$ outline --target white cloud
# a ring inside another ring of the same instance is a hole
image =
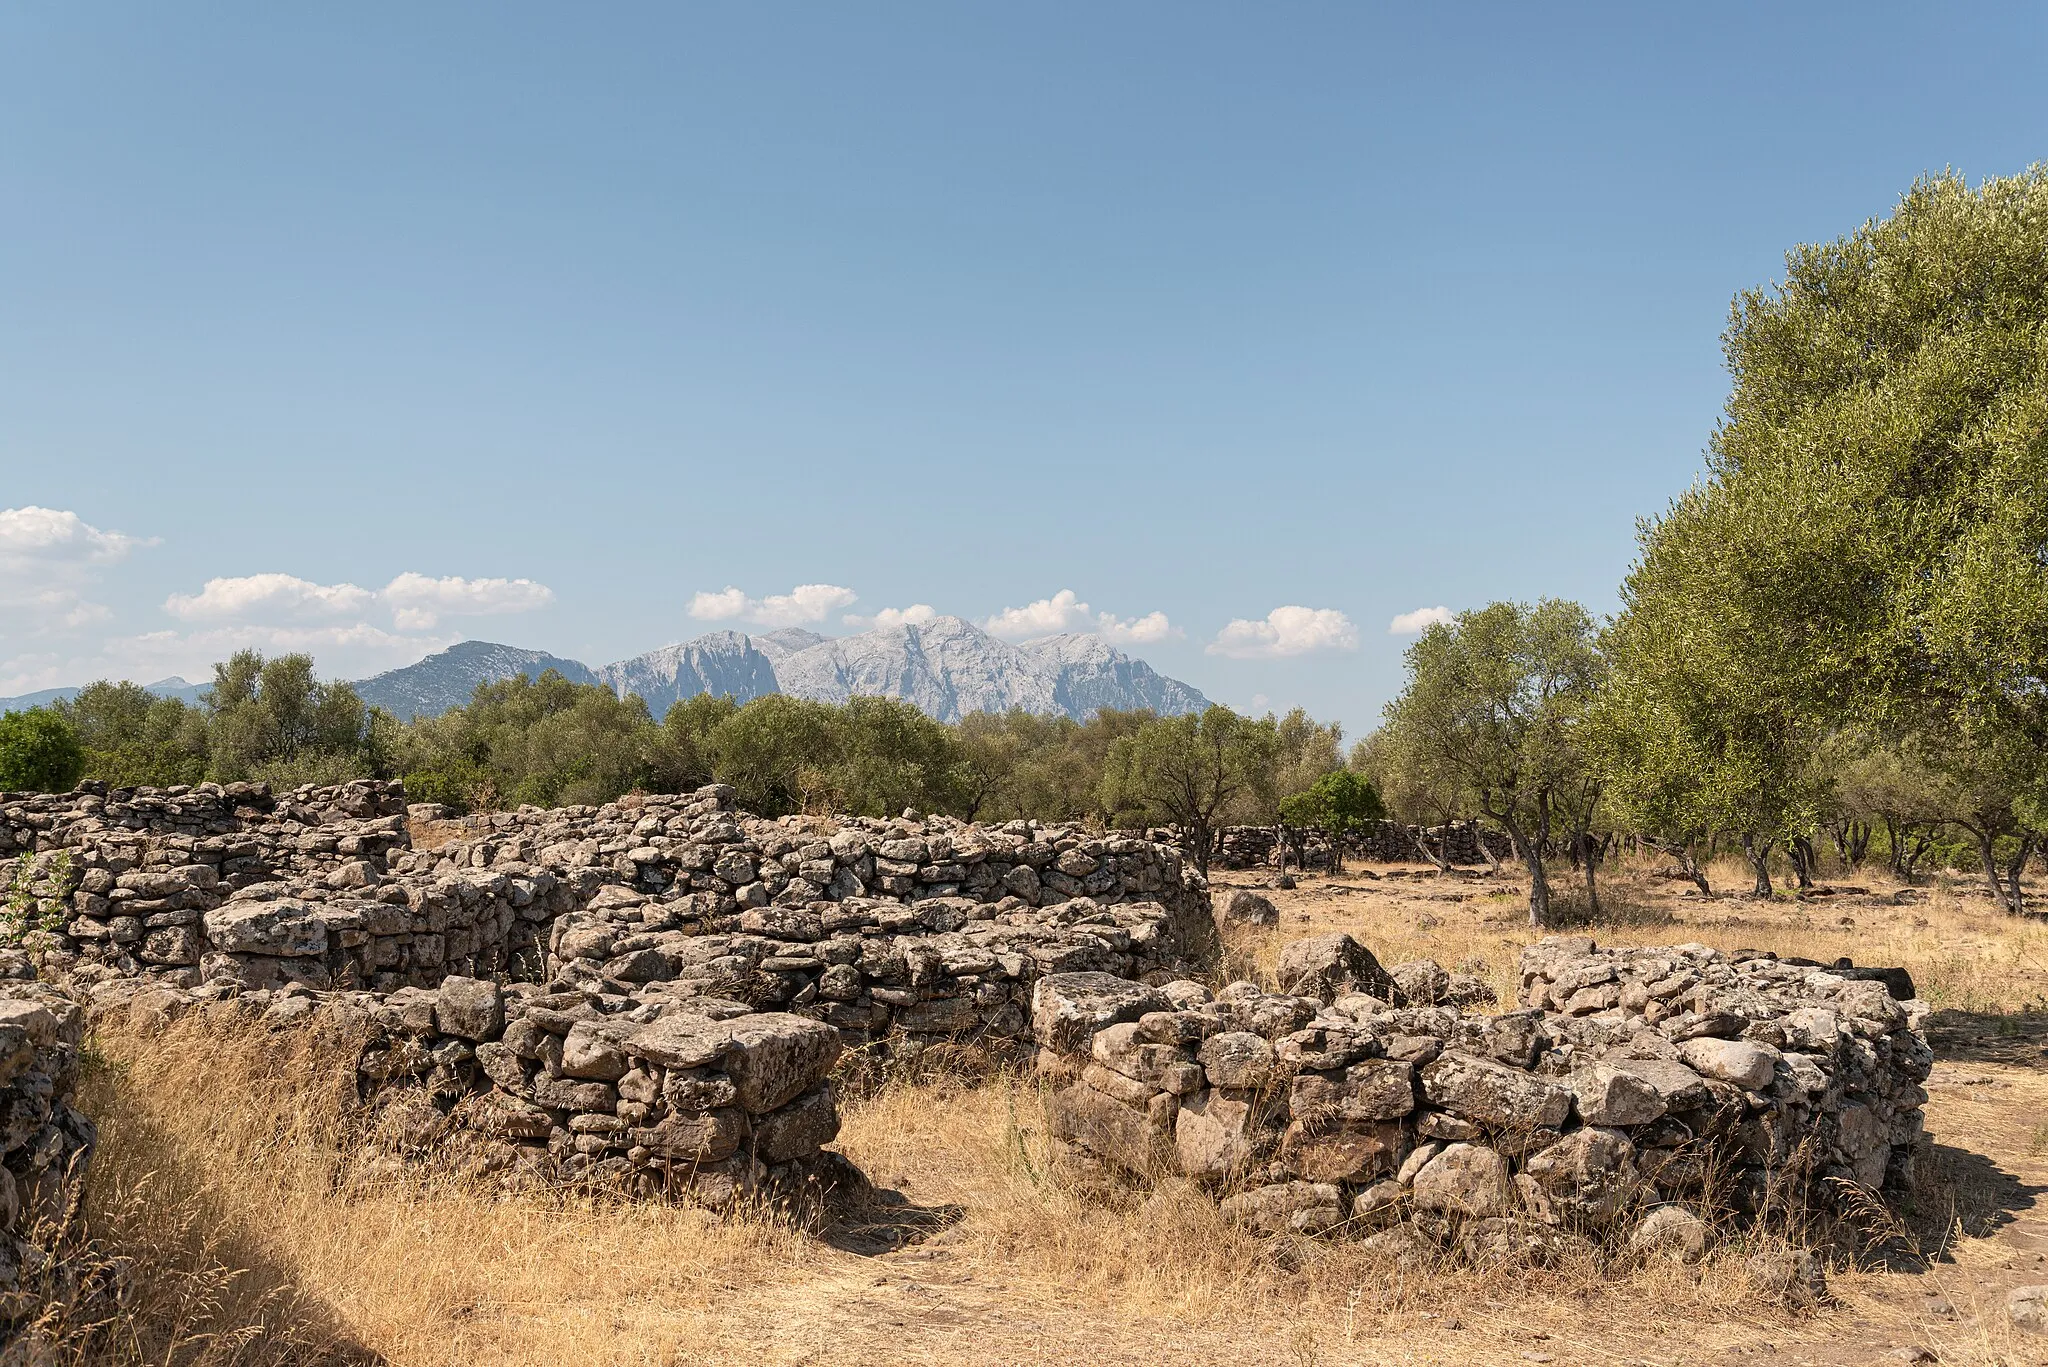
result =
[[[1071,589],[1062,589],[1049,598],[1037,600],[1022,607],[1007,608],[984,622],[985,629],[995,636],[1018,639],[1029,639],[1087,627],[1091,610]]]
[[[553,590],[531,579],[469,579],[453,576],[436,579],[412,572],[399,574],[380,592],[380,599],[393,608],[396,625],[405,630],[428,630],[436,626],[441,615],[492,615],[540,609],[554,600]]]
[[[1063,589],[1048,598],[1037,600],[1022,607],[1007,608],[982,624],[992,634],[1009,639],[1026,640],[1067,632],[1093,632],[1117,644],[1147,644],[1183,635],[1162,612],[1154,611],[1133,619],[1123,619],[1110,612],[1097,613],[1071,589]]]
[[[932,605],[919,603],[903,608],[883,608],[870,617],[848,614],[841,619],[847,625],[862,629],[904,626],[922,626],[932,621],[939,614]]]
[[[1421,608],[1395,616],[1390,622],[1388,630],[1391,635],[1406,635],[1419,634],[1432,625],[1447,624],[1452,620],[1452,613],[1446,606],[1438,606]]]
[[[163,608],[173,616],[187,621],[251,619],[300,620],[361,614],[372,607],[377,596],[371,591],[348,583],[323,585],[284,573],[268,572],[239,577],[219,577],[208,580],[198,595],[172,593]]]
[[[553,592],[531,579],[469,579],[453,576],[435,579],[415,572],[402,572],[381,590],[372,591],[349,583],[325,585],[284,573],[266,572],[253,575],[210,579],[198,594],[172,594],[163,605],[168,614],[186,621],[302,622],[364,615],[379,605],[390,610],[400,631],[431,631],[444,615],[489,615],[532,610],[552,602]]]
[[[94,527],[73,511],[31,506],[0,509],[0,629],[32,635],[73,630],[110,617],[111,610],[86,596],[108,566],[125,559],[132,550],[155,542]]]
[[[1323,650],[1356,650],[1359,640],[1357,628],[1343,612],[1333,609],[1313,609],[1296,604],[1274,608],[1264,620],[1237,619],[1230,622],[1206,648],[1209,653],[1236,658],[1274,658],[1300,655]]]
[[[857,601],[857,593],[845,587],[825,584],[796,585],[789,593],[755,599],[732,585],[719,592],[697,592],[686,609],[691,617],[701,620],[721,621],[741,619],[772,627],[796,626],[820,622]]]
[[[1162,611],[1154,611],[1145,615],[1128,621],[1122,620],[1107,612],[1100,614],[1097,620],[1098,633],[1111,642],[1119,644],[1150,644],[1185,634],[1173,625]]]

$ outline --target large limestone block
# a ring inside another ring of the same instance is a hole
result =
[[[1587,1124],[1601,1126],[1629,1126],[1650,1123],[1666,1113],[1667,1103],[1656,1087],[1638,1074],[1604,1063],[1597,1062],[1573,1071],[1567,1081],[1575,1097],[1579,1114]]]
[[[819,1083],[779,1109],[753,1119],[754,1155],[766,1163],[781,1163],[809,1155],[837,1136],[840,1124],[830,1080]]]
[[[210,945],[217,951],[283,957],[310,957],[325,954],[328,943],[328,929],[316,906],[292,898],[272,901],[232,903],[205,914],[203,920]]]
[[[1185,1099],[1176,1114],[1174,1138],[1177,1159],[1183,1174],[1199,1180],[1225,1180],[1250,1168],[1260,1147],[1254,1108],[1248,1101],[1226,1097],[1213,1090]]]
[[[1517,1131],[1558,1128],[1568,1118],[1573,1100],[1573,1092],[1550,1081],[1494,1061],[1458,1052],[1447,1052],[1423,1070],[1424,1091],[1430,1101],[1466,1121],[1500,1130]]]
[[[1108,1162],[1135,1173],[1148,1173],[1171,1168],[1175,1158],[1171,1128],[1155,1123],[1149,1109],[1142,1110],[1120,1103],[1082,1081],[1055,1092],[1050,1100],[1051,1124],[1054,1136],[1076,1144]]]
[[[1310,937],[1290,943],[1282,950],[1276,976],[1281,992],[1318,998],[1326,1005],[1346,993],[1363,993],[1391,1001],[1397,989],[1371,952],[1348,935],[1337,933]]]
[[[1747,1091],[1759,1091],[1770,1085],[1776,1072],[1777,1051],[1769,1046],[1747,1041],[1705,1037],[1685,1041],[1678,1046],[1685,1063],[1702,1075],[1730,1083]]]
[[[1335,1119],[1345,1121],[1397,1120],[1412,1113],[1415,1106],[1413,1065],[1406,1061],[1370,1058],[1336,1072],[1299,1073],[1291,1082],[1290,1113],[1299,1120]]]
[[[1520,1182],[1534,1212],[1546,1218],[1568,1217],[1596,1224],[1607,1224],[1636,1205],[1644,1187],[1635,1163],[1633,1144],[1616,1129],[1588,1126],[1569,1135],[1525,1159]]]
[[[698,1068],[720,1063],[733,1080],[739,1106],[755,1115],[779,1107],[825,1078],[842,1048],[838,1031],[827,1023],[785,1013],[758,1013],[717,1020],[675,1013],[638,1029],[625,1040],[627,1052],[671,1068]]]
[[[1503,1216],[1510,1210],[1508,1161],[1490,1147],[1456,1142],[1444,1148],[1414,1175],[1411,1200],[1418,1209],[1479,1219]]]
[[[502,1031],[504,1019],[502,994],[496,983],[452,975],[443,980],[437,992],[433,1011],[436,1028],[442,1033],[474,1041],[493,1039]]]
[[[1280,1158],[1290,1171],[1304,1179],[1316,1182],[1358,1183],[1393,1174],[1406,1157],[1412,1142],[1406,1125],[1391,1121],[1362,1121],[1315,1125],[1296,1119],[1281,1138]]]
[[[1061,1055],[1076,1056],[1086,1053],[1095,1033],[1110,1025],[1135,1021],[1146,1013],[1171,1009],[1171,1002],[1160,990],[1103,972],[1053,973],[1039,979],[1033,988],[1032,1017],[1034,1036],[1039,1045]]]

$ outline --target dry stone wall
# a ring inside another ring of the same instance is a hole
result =
[[[830,1076],[845,1047],[884,1040],[899,1054],[960,1038],[1029,1045],[1029,990],[1044,973],[1086,970],[1166,980],[1201,968],[1217,950],[1205,885],[1170,847],[1025,822],[986,828],[944,819],[765,821],[735,810],[730,788],[587,807],[463,818],[405,801],[397,785],[367,781],[276,796],[258,784],[0,796],[0,846],[14,860],[8,902],[27,956],[91,1007],[151,1026],[197,1010],[288,1029],[325,1021],[361,1032],[360,1088],[384,1150],[519,1178],[600,1183],[723,1205],[758,1195],[813,1210],[827,1191],[860,1186],[859,1174],[825,1148],[839,1127]],[[74,1047],[78,1013],[54,987],[36,988],[64,1006]]]
[[[0,795],[0,854],[13,855],[32,948],[52,967],[78,980],[146,976],[176,987],[223,980],[247,989],[432,987],[448,975],[541,978],[562,917],[580,912],[586,933],[566,957],[582,960],[607,927],[615,941],[656,934],[658,942],[628,944],[627,982],[671,978],[712,962],[716,974],[747,976],[768,1005],[779,982],[793,999],[837,962],[798,946],[829,916],[840,939],[949,933],[973,921],[1047,930],[1046,937],[982,935],[984,943],[1028,941],[1058,964],[1107,946],[1093,966],[1133,972],[1182,970],[1210,959],[1217,947],[1204,884],[1173,850],[1150,843],[1022,822],[996,827],[932,820],[764,820],[736,811],[729,787],[580,808],[524,810],[434,824],[441,841],[430,849],[413,844],[411,819],[433,820],[439,809],[407,808],[398,785],[368,781],[274,797],[261,784],[132,791],[89,785],[68,796]],[[922,969],[898,971],[869,955],[880,997],[826,997],[851,1024],[852,1000],[889,1009],[861,1029],[886,1029],[907,999],[956,996]],[[1012,973],[1008,957],[995,970],[955,967],[946,976],[970,990],[991,975],[1028,985],[1038,960]],[[679,939],[733,935],[717,953]],[[984,1015],[1009,1018],[991,990]],[[939,1033],[933,1020],[912,1017],[919,1033]]]
[[[1816,1197],[1833,1178],[1872,1188],[1906,1179],[1918,1144],[1931,1053],[1918,1030],[1922,1004],[1895,1001],[1883,985],[1762,957],[1730,957],[1702,946],[1600,950],[1589,939],[1551,938],[1523,956],[1524,1009],[1481,1012],[1489,993],[1425,961],[1384,969],[1348,936],[1321,936],[1286,948],[1275,995],[1241,982],[1214,993],[1191,981],[1150,986],[1092,974],[1048,976],[1037,985],[1033,1010],[1039,1039],[1073,1079],[1054,1096],[1055,1131],[1087,1159],[1139,1174],[1178,1172],[1217,1189],[1231,1217],[1269,1232],[1353,1231],[1397,1254],[1543,1252],[1587,1236],[1687,1243],[1718,1213],[1752,1216]]]
[[[84,1021],[82,1009],[56,988],[34,980],[34,970],[23,954],[0,952],[0,1320],[15,1316],[17,1292],[45,1272],[48,1259],[56,1253],[76,1175],[83,1171],[96,1138],[94,1124],[72,1106]]]
[[[588,1184],[640,1196],[682,1197],[721,1208],[754,1197],[813,1214],[831,1191],[861,1185],[858,1171],[821,1147],[836,1136],[839,1124],[831,1076],[843,1048],[838,1030],[812,1018],[755,1010],[741,1001],[679,996],[655,987],[624,993],[451,976],[433,989],[407,987],[387,994],[315,991],[302,985],[239,992],[224,984],[180,989],[128,978],[105,981],[89,997],[95,1016],[119,1015],[145,1031],[198,1011],[281,1030],[325,1027],[338,1039],[360,1041],[358,1072],[370,1147],[396,1160],[516,1182]]]

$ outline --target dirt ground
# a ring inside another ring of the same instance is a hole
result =
[[[138,1192],[189,1215],[183,1233],[133,1223],[144,1276],[155,1260],[198,1284],[189,1247],[196,1237],[236,1283],[185,1318],[191,1337],[257,1323],[275,1349],[157,1356],[157,1360],[441,1364],[1128,1364],[1133,1367],[1253,1360],[1302,1367],[1342,1364],[1669,1364],[2048,1363],[2048,1339],[2015,1334],[2003,1314],[2006,1290],[2048,1278],[2048,924],[2005,917],[1963,883],[1869,889],[1773,903],[1679,895],[1685,886],[1639,872],[1608,887],[1604,917],[1582,930],[1614,944],[1688,941],[1907,967],[1936,1011],[1929,1028],[1938,1056],[1927,1112],[1941,1178],[1886,1255],[1831,1273],[1832,1304],[1795,1314],[1758,1295],[1739,1248],[1700,1266],[1401,1274],[1370,1263],[1345,1244],[1258,1240],[1222,1225],[1212,1203],[1189,1191],[1113,1194],[1074,1188],[1053,1175],[1039,1089],[1030,1077],[906,1079],[849,1102],[840,1146],[904,1203],[888,1220],[823,1240],[671,1210],[570,1205],[456,1192],[349,1190],[266,1081],[300,1066],[257,1052],[239,1064],[162,1047],[120,1054],[94,1085],[104,1119],[97,1197],[117,1237]],[[1239,885],[1265,890],[1282,912],[1279,927],[1228,931],[1232,967],[1268,971],[1285,941],[1325,929],[1350,932],[1388,963],[1421,956],[1486,974],[1506,998],[1528,930],[1520,880],[1377,866],[1277,890],[1263,874],[1218,874],[1218,905]]]

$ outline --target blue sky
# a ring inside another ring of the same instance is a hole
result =
[[[1106,627],[1163,670],[1239,707],[1304,705],[1362,735],[1401,680],[1397,615],[1559,594],[1611,611],[1635,524],[1691,481],[1726,389],[1717,340],[1734,291],[1775,278],[1789,245],[1848,232],[1928,171],[2008,175],[2048,155],[2043,10],[1919,6],[805,5],[20,5],[0,7],[0,509],[0,695],[104,676],[195,676],[234,645],[312,649],[327,674],[356,677],[472,635],[603,663],[716,627],[804,621],[830,633],[918,604],[1007,627]]]

